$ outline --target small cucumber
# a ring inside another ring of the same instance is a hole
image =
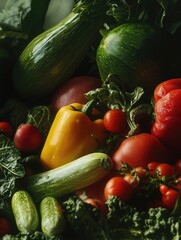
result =
[[[37,209],[32,198],[29,193],[23,190],[18,190],[13,194],[11,202],[12,208],[13,213],[17,227],[21,232],[32,232],[36,230],[37,230],[39,223],[39,218],[38,214]]]
[[[50,196],[43,199],[40,205],[41,223],[41,228],[44,233],[49,236],[55,236],[60,235],[63,231],[65,227],[65,220],[63,214],[62,208],[60,204],[55,197],[50,197]]]
[[[51,170],[50,170],[30,176],[25,177],[22,183],[27,192],[29,192],[38,205],[44,197],[51,196],[57,198],[92,184],[98,181],[109,173],[112,168],[112,159],[105,153],[96,152],[89,154],[85,155],[71,162]]]

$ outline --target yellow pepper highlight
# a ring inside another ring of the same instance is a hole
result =
[[[74,160],[82,156],[93,152],[97,150],[102,147],[106,140],[107,136],[106,131],[104,127],[102,119],[98,119],[92,122],[87,115],[83,112],[81,112],[83,105],[78,103],[75,103],[70,105],[62,107],[57,113],[51,127],[44,145],[40,156],[41,162],[43,166],[47,169],[52,169],[58,167]]]

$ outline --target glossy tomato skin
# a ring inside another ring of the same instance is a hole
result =
[[[31,124],[21,124],[17,129],[14,136],[14,141],[15,145],[19,151],[24,152],[32,152],[38,150],[38,149],[40,146],[42,141],[42,137],[40,132],[38,128]]]
[[[85,76],[77,76],[70,79],[64,84],[58,88],[57,89],[53,94],[51,101],[51,105],[54,111],[56,112],[63,106],[71,104],[76,102],[78,103],[85,104],[87,101],[86,97],[83,95],[86,93],[91,90],[92,90],[101,86],[102,82],[100,79],[92,76],[83,75]]]
[[[107,130],[113,133],[123,133],[126,129],[126,114],[122,110],[116,109],[109,109],[105,114],[103,120],[106,131]]]
[[[118,170],[121,168],[122,162],[128,164],[133,168],[141,166],[145,168],[147,167],[148,163],[155,161],[160,162],[167,162],[168,158],[168,152],[167,150],[157,138],[152,135],[148,133],[142,133],[137,135],[128,138],[123,141],[118,148],[114,153],[112,157],[113,163],[113,167]]]
[[[85,195],[89,198],[96,199],[100,199],[102,201],[106,201],[104,194],[104,189],[106,184],[112,177],[119,176],[119,173],[116,171],[111,171],[108,175],[103,178],[95,183],[92,184],[76,192],[79,197],[80,195],[80,197]]]
[[[162,163],[158,165],[155,170],[157,171],[157,175],[159,178],[166,177],[173,177],[174,173],[175,175],[175,170],[173,166],[167,163]]]
[[[118,176],[110,179],[105,186],[104,193],[106,201],[107,200],[108,200],[110,195],[115,196],[116,196],[123,201],[127,203],[128,202],[129,202],[132,196],[133,192],[133,188],[130,183],[123,178],[124,177]]]
[[[166,207],[170,209],[173,209],[175,205],[177,199],[178,197],[178,193],[179,195],[178,191],[172,189],[168,189],[170,190],[167,190],[165,194],[162,195],[162,201],[165,206]]]
[[[0,122],[0,132],[1,132],[9,137],[11,137],[13,132],[13,129],[10,123],[5,121],[1,121],[3,122]]]

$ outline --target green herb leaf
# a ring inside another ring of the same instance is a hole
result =
[[[52,123],[53,117],[52,113],[49,107],[44,105],[39,105],[41,106],[36,106],[29,110],[28,115],[27,113],[27,118],[26,123],[27,123],[31,124],[35,126],[39,129],[42,134],[43,138],[45,139],[47,135],[49,130]]]
[[[0,134],[0,197],[2,197],[6,198],[11,196],[15,188],[15,182],[17,178],[20,178],[24,176],[25,172],[23,165],[19,162],[21,162],[21,157],[20,153],[16,148],[13,143],[9,138],[2,134]]]

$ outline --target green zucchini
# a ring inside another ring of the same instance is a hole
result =
[[[13,78],[14,87],[18,94],[22,97],[29,100],[36,100],[42,98],[50,93],[59,85],[64,83],[68,79],[69,79],[82,61],[86,55],[99,31],[100,26],[104,23],[106,15],[105,13],[108,6],[107,5],[105,0],[80,0],[75,6],[70,14],[58,24],[37,36],[26,47],[21,54],[14,69]]]
[[[42,199],[48,196],[51,196],[57,198],[85,187],[94,183],[102,178],[108,174],[112,168],[112,159],[106,154],[97,152],[86,155],[60,167],[30,176],[25,177],[22,182],[25,188],[31,195],[35,201],[39,204]]]
[[[46,197],[41,201],[40,206],[41,224],[41,228],[44,233],[49,236],[57,236],[61,234],[64,231],[65,227],[65,219],[64,217],[62,208],[60,204],[57,200],[56,198],[49,196],[50,197]]]
[[[157,27],[146,24],[140,23],[125,23],[111,30],[105,34],[100,43],[97,49],[96,58],[97,63],[98,67],[102,81],[106,80],[108,76],[112,74],[117,76],[125,85],[129,91],[133,91],[138,86],[142,87],[148,95],[152,94],[153,90],[157,84],[168,77],[169,73],[167,72],[171,63],[172,43],[173,39],[171,35],[162,29]]]
[[[13,195],[11,201],[12,209],[16,224],[19,231],[24,232],[31,232],[36,231],[39,225],[39,218],[38,214],[37,209],[33,200],[30,194],[26,191],[22,190],[17,190]]]

